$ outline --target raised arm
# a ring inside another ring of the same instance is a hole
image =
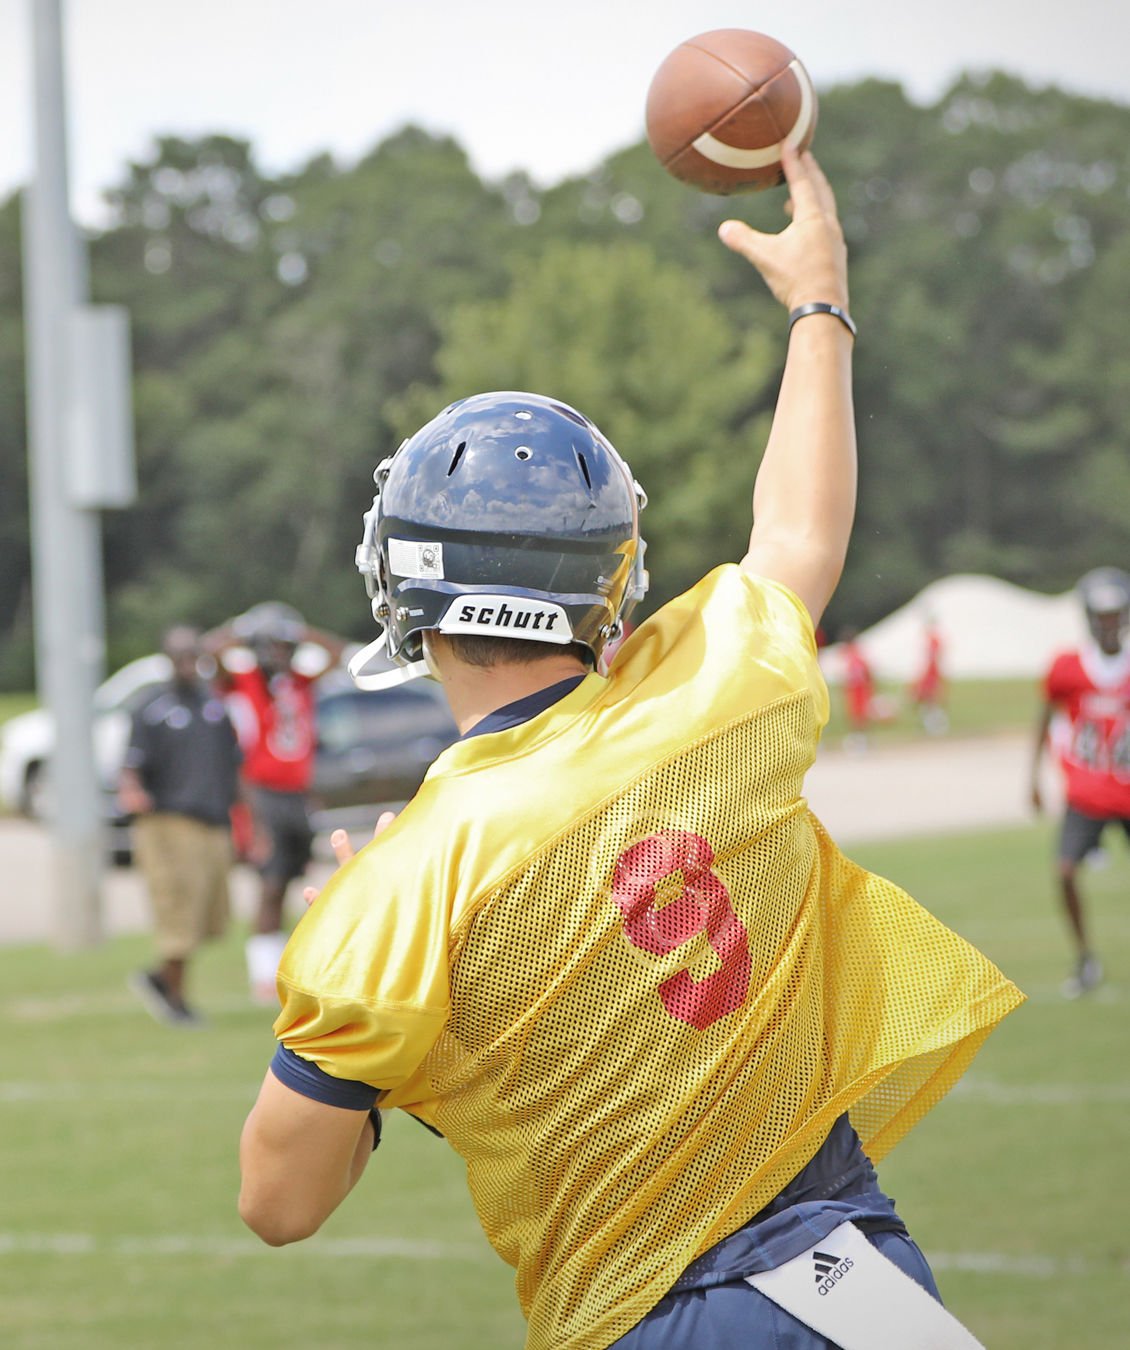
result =
[[[215,661],[221,673],[226,673],[228,669],[226,661],[227,653],[235,648],[245,646],[245,641],[237,635],[231,623],[229,622],[201,634],[200,640],[201,649]]]
[[[817,623],[842,573],[854,516],[856,496],[856,444],[851,379],[853,334],[847,322],[830,311],[818,310],[796,319],[790,330],[788,352],[769,440],[755,481],[750,547],[741,564],[745,571],[785,583],[800,597]],[[725,222],[718,231],[723,242],[752,263],[790,315],[814,302],[848,312],[846,251],[831,188],[812,156],[787,150],[782,158],[790,189],[791,223],[779,234],[764,234],[735,219]]]
[[[351,645],[349,640],[325,630],[319,629],[306,625],[303,640],[321,646],[327,653],[330,659],[331,665],[335,665],[341,661],[344,653]]]

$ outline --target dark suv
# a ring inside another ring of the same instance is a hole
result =
[[[323,674],[315,686],[318,741],[312,792],[313,824],[319,832],[338,826],[362,832],[372,828],[380,807],[401,805],[415,793],[433,760],[458,734],[439,687],[423,679],[380,692],[362,692],[342,668]],[[94,732],[97,770],[102,787],[110,856],[119,863],[130,860],[129,819],[121,814],[115,788],[128,741],[131,715],[169,675],[167,659],[156,654],[130,663],[101,685],[95,700]],[[37,709],[6,722],[0,766],[0,787],[6,788],[4,805],[39,819],[51,814],[50,759],[54,744],[54,723],[48,711]]]
[[[431,681],[418,680],[375,693],[358,690],[346,673],[334,671],[322,677],[316,685],[318,742],[312,796],[312,822],[319,832],[337,826],[363,828],[376,822],[375,807],[398,806],[414,795],[434,758],[459,736],[443,695]]]

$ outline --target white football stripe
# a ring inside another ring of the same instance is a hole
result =
[[[757,149],[744,149],[726,144],[707,131],[693,142],[692,147],[705,158],[721,166],[741,170],[767,167],[779,161],[783,144],[797,146],[808,132],[812,122],[816,102],[814,89],[807,72],[799,60],[794,59],[788,68],[792,70],[800,87],[801,101],[796,120],[783,142]]]

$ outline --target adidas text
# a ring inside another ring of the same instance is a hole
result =
[[[814,1276],[818,1286],[817,1292],[822,1297],[827,1295],[855,1264],[850,1257],[841,1258],[825,1252],[815,1251],[813,1254]]]

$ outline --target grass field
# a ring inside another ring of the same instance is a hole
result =
[[[37,706],[37,699],[33,693],[0,693],[0,725],[10,718],[27,711]]]
[[[351,1350],[359,1344],[420,1350],[485,1350],[522,1346],[523,1332],[507,1271],[477,1230],[455,1155],[419,1127],[394,1115],[369,1175],[318,1237],[296,1248],[269,1250],[243,1229],[235,1213],[237,1137],[273,1046],[267,1015],[244,1004],[239,934],[199,959],[196,992],[211,1025],[200,1032],[172,1031],[148,1021],[123,985],[148,954],[144,939],[118,939],[90,953],[62,957],[42,948],[0,949],[0,1022],[6,1030],[0,1076],[0,1344],[6,1350]],[[1057,995],[1068,953],[1049,885],[1050,828],[1046,826],[853,848],[854,857],[898,880],[1001,964],[1032,997],[992,1038],[961,1085],[885,1163],[881,1178],[933,1262],[946,1299],[992,1350],[1094,1350],[1127,1344],[1130,1244],[1122,1219],[1130,1076],[1126,1026],[1130,917],[1125,901],[1130,865],[1123,849],[1089,878],[1096,939],[1108,968],[1109,982],[1087,1000],[1068,1004]]]
[[[955,736],[983,735],[1016,730],[1035,731],[1040,708],[1040,689],[1037,681],[1017,679],[952,680],[947,687],[946,709],[949,720],[949,734]],[[876,693],[894,710],[891,719],[875,725],[870,733],[877,747],[918,738],[924,734],[914,706],[908,701],[905,689],[889,683],[879,682]],[[833,685],[830,689],[831,709],[825,740],[834,745],[847,731],[843,691]]]

